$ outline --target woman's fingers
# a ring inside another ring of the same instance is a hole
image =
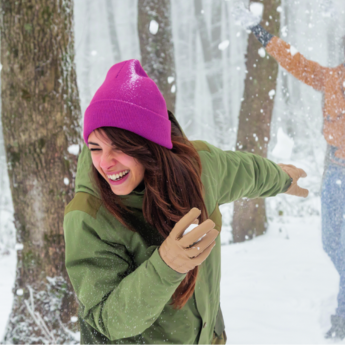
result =
[[[295,167],[296,166],[289,164],[291,165],[281,164],[282,163],[278,164],[282,169],[285,172],[292,178],[292,182],[290,186],[285,193],[287,194],[306,198],[310,192],[306,189],[302,188],[298,186],[298,179],[307,177],[307,174],[303,169]]]
[[[208,257],[215,245],[216,244],[214,240],[200,255],[191,259],[190,258],[190,262],[195,266],[193,267],[198,266]]]
[[[297,187],[297,191],[296,195],[302,197],[306,198],[309,194],[309,190],[307,189],[302,188],[298,186]]]
[[[175,238],[179,238],[183,233],[195,220],[197,218],[200,216],[201,212],[200,210],[196,208],[192,208],[191,210],[176,223],[170,234],[172,236]]]
[[[281,163],[277,165],[280,165],[284,171],[284,167],[290,169],[290,171],[295,171],[297,172],[297,176],[298,178],[302,177],[303,178],[307,177],[307,173],[302,169],[290,164],[281,164]],[[291,177],[293,177],[292,175]]]
[[[299,177],[305,178],[306,176],[307,178],[307,173],[302,169],[300,168],[298,169],[299,173]]]
[[[190,232],[182,237],[179,241],[180,245],[185,248],[187,248],[196,242],[212,229],[214,228],[215,224],[212,220],[208,219],[195,228]]]
[[[193,258],[198,256],[206,250],[215,240],[219,234],[218,230],[212,229],[206,235],[202,240],[191,247],[186,249],[185,250],[187,254],[190,258]]]

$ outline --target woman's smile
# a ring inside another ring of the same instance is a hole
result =
[[[108,181],[111,185],[118,185],[123,183],[128,179],[130,172],[130,170],[123,170],[123,171],[111,174],[107,173]]]

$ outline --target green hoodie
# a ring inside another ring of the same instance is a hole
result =
[[[123,198],[124,203],[132,209],[131,223],[136,228],[137,232],[130,231],[106,210],[92,184],[90,176],[92,160],[88,149],[85,145],[79,158],[76,180],[76,195],[66,208],[64,222],[66,249],[66,268],[80,304],[81,343],[167,343],[204,344],[211,343],[215,333],[220,338],[224,330],[224,325],[220,307],[221,250],[220,235],[216,241],[216,245],[209,256],[200,267],[194,294],[180,311],[173,308],[171,297],[185,276],[171,269],[160,257],[158,247],[162,240],[157,230],[145,222],[142,212],[142,203],[145,190],[141,192],[133,192]],[[277,165],[269,160],[253,154],[241,152],[223,151],[205,142],[197,141],[192,143],[198,152],[202,163],[202,181],[205,193],[204,199],[209,216],[216,224],[216,229],[220,232],[222,223],[219,205],[245,197],[250,198],[274,196],[287,190],[291,182],[289,176]]]

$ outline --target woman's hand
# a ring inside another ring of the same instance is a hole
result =
[[[286,165],[281,163],[277,164],[282,168],[282,170],[288,174],[292,179],[292,181],[291,185],[287,191],[284,193],[288,194],[306,198],[310,192],[306,189],[302,188],[297,185],[298,180],[300,177],[304,178],[307,176],[306,172],[302,169],[298,168],[293,165]]]
[[[214,229],[215,224],[212,220],[208,219],[187,234],[182,237],[183,233],[199,216],[201,212],[198,208],[193,208],[183,217],[176,224],[169,235],[162,244],[159,249],[159,253],[164,262],[171,268],[180,273],[186,273],[202,263],[209,255],[215,244],[215,240],[219,233],[218,231]]]

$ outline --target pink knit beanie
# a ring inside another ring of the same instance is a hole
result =
[[[132,132],[169,149],[173,147],[171,140],[171,123],[169,120],[165,101],[157,86],[152,79],[150,79],[140,64],[138,60],[132,59],[113,65],[108,72],[105,80],[95,94],[90,104],[85,112],[84,121],[84,139],[87,145],[89,136],[93,130],[102,127],[118,127]]]

